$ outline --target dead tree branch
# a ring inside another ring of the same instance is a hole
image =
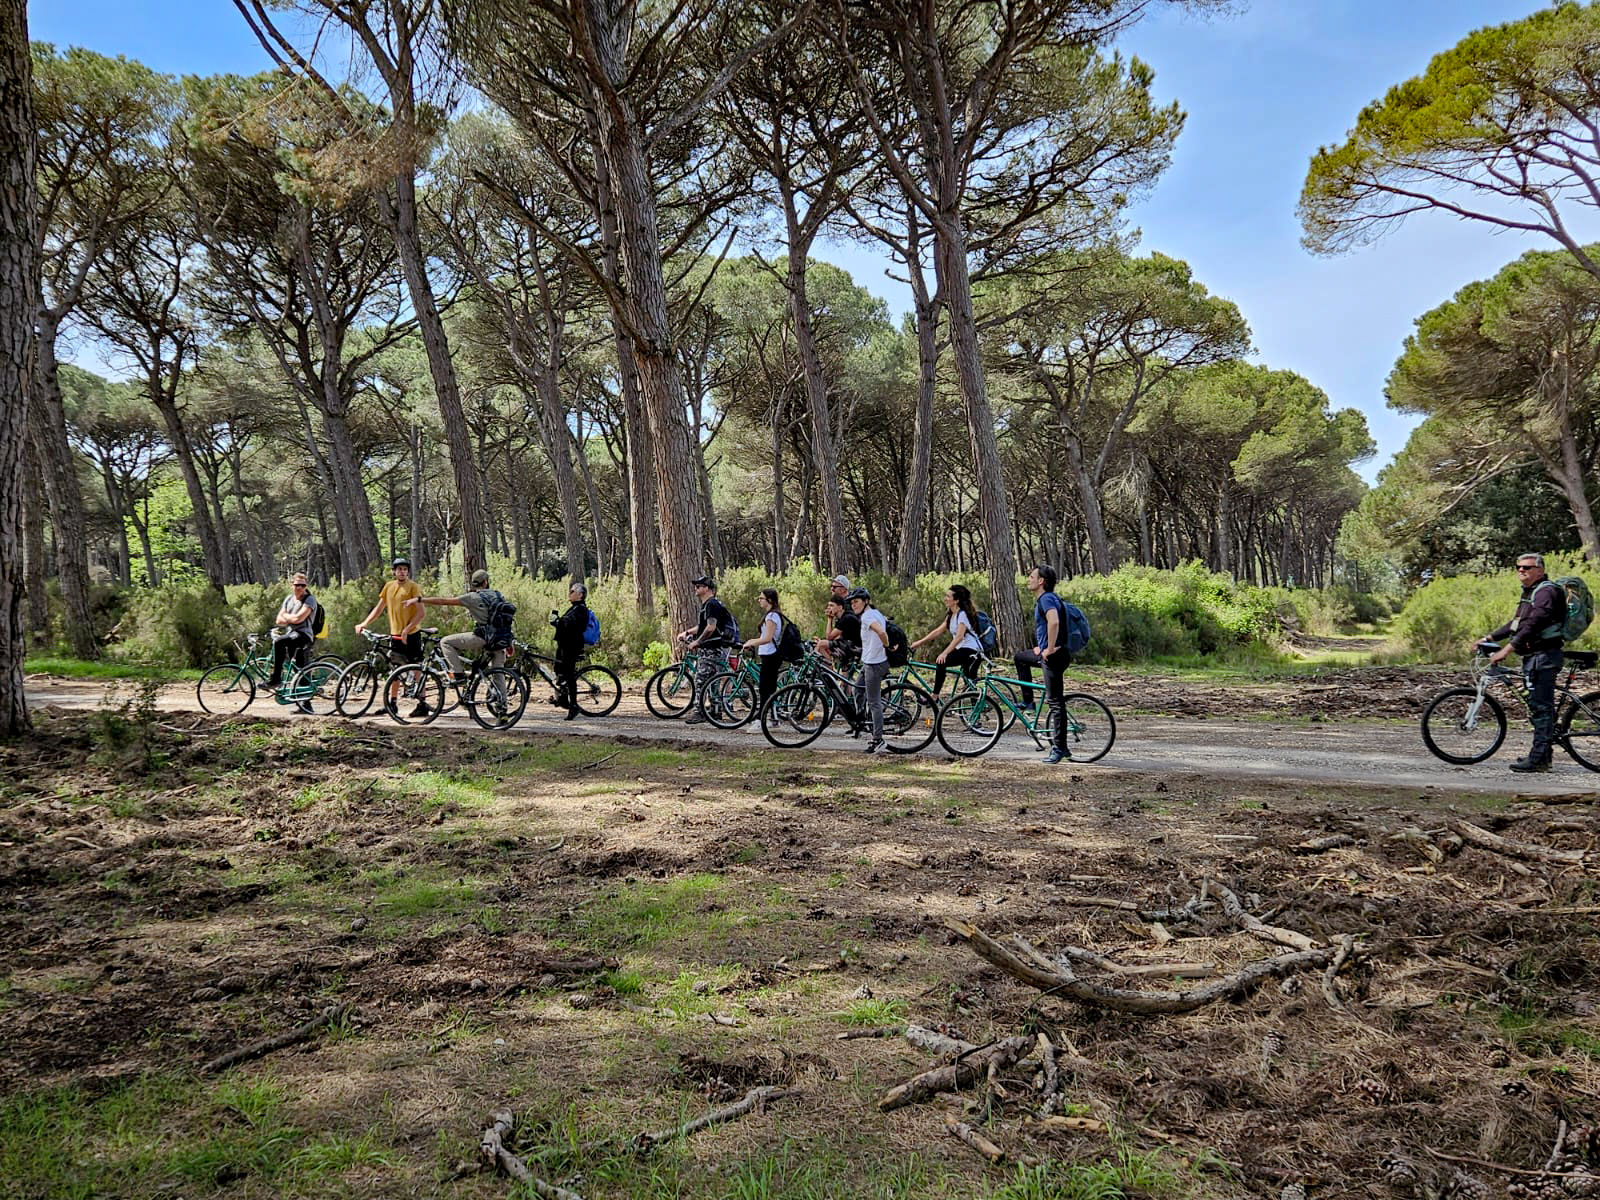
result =
[[[350,1006],[341,1004],[326,1008],[317,1016],[293,1029],[234,1050],[210,1060],[201,1067],[202,1073],[215,1073],[241,1062],[251,1060],[310,1039],[320,1031],[343,1017],[349,1010]]]
[[[547,1182],[533,1175],[519,1157],[507,1148],[505,1141],[514,1130],[515,1118],[510,1110],[501,1110],[491,1115],[489,1126],[483,1131],[480,1142],[480,1156],[491,1169],[499,1169],[518,1182],[531,1186],[536,1193],[547,1200],[582,1200],[581,1195],[568,1189]]]
[[[1456,821],[1452,827],[1464,840],[1479,847],[1510,857],[1578,866],[1587,870],[1600,865],[1600,858],[1592,851],[1556,849],[1511,841],[1465,821]]]

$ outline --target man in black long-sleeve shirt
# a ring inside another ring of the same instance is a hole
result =
[[[586,604],[587,590],[585,585],[574,581],[569,590],[569,608],[560,616],[552,610],[551,623],[555,628],[556,654],[556,673],[561,689],[560,701],[567,709],[565,720],[575,720],[581,713],[577,703],[577,664],[587,650],[584,638],[589,618],[589,611]]]
[[[1529,690],[1528,702],[1534,737],[1528,756],[1510,765],[1515,772],[1541,772],[1550,770],[1555,721],[1554,704],[1555,681],[1563,664],[1561,632],[1567,615],[1567,600],[1563,588],[1547,578],[1541,554],[1524,554],[1518,557],[1516,569],[1522,586],[1521,598],[1514,618],[1487,636],[1497,642],[1511,635],[1511,639],[1491,656],[1490,663],[1497,666],[1514,651],[1523,657],[1523,669]]]

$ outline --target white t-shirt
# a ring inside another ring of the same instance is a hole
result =
[[[886,630],[886,619],[882,613],[869,605],[860,613],[860,623],[862,646],[861,660],[863,664],[873,664],[886,662],[888,657],[886,643],[874,629],[869,629],[869,625],[875,624]]]
[[[975,633],[964,611],[959,610],[951,616],[947,624],[948,631],[952,637],[956,637],[963,628],[965,632],[956,646],[955,650],[964,650],[981,651],[981,643]]]
[[[770,628],[772,640],[758,645],[757,650],[758,654],[763,657],[776,653],[778,649],[777,642],[782,633],[782,617],[775,611],[769,611],[764,617],[761,623],[762,636],[766,636],[766,631]]]

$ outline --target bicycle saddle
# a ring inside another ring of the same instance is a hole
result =
[[[1584,669],[1594,668],[1600,659],[1600,655],[1593,651],[1567,650],[1564,656],[1577,667]]]

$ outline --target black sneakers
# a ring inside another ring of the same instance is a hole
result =
[[[1552,766],[1550,759],[1535,760],[1530,755],[1511,763],[1509,769],[1514,772],[1522,773],[1549,772]]]

